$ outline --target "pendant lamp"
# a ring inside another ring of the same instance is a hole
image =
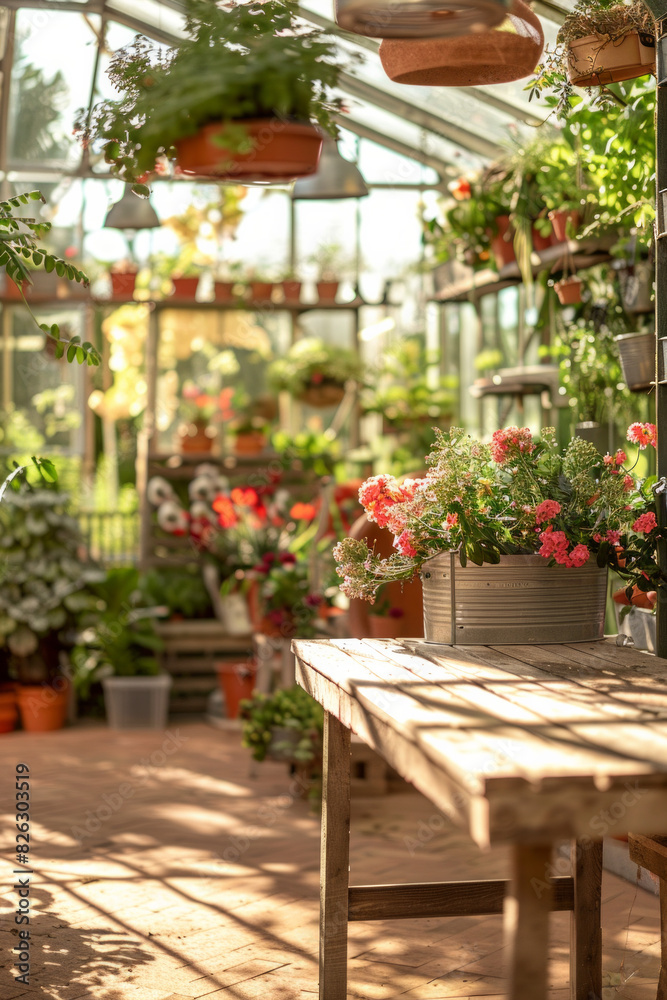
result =
[[[426,86],[457,87],[488,85],[518,80],[533,73],[542,53],[545,38],[539,19],[522,0],[512,0],[511,10],[501,28],[465,38],[430,38],[403,40],[385,39],[379,47],[380,60],[388,77],[398,83]]]
[[[332,138],[325,138],[317,172],[313,175],[296,181],[291,194],[293,200],[326,200],[360,198],[368,196],[369,191],[359,170],[355,164],[342,157],[338,150],[337,144]]]
[[[336,0],[336,20],[340,27],[348,31],[374,38],[409,38],[452,37],[483,32],[502,23],[508,11],[510,0],[424,0]]]
[[[133,193],[128,183],[121,199],[112,205],[107,214],[104,224],[104,228],[113,228],[121,230],[129,230],[150,229],[160,227],[161,223],[155,211],[147,198],[141,198]]]

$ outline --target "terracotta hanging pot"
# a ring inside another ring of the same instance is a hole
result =
[[[512,0],[510,11],[499,29],[452,38],[386,39],[380,45],[379,52],[383,67],[389,78],[399,83],[427,86],[468,86],[489,85],[517,80],[533,73],[542,53],[544,38],[540,21],[522,0]]]
[[[567,75],[570,82],[574,85],[582,87],[599,86],[640,77],[655,72],[655,37],[649,33],[632,31],[619,38],[610,38],[605,35],[595,34],[573,40],[569,43],[567,51]]]
[[[318,166],[323,138],[321,132],[312,125],[283,121],[277,118],[247,119],[242,122],[247,131],[252,147],[249,152],[231,151],[213,141],[224,132],[224,123],[208,124],[196,134],[180,140],[176,143],[178,169],[186,175],[207,178],[227,178],[240,182],[285,182],[315,173]]]
[[[323,408],[340,405],[345,395],[345,389],[343,385],[332,383],[325,383],[308,387],[298,398],[300,401],[311,407],[318,408]]]
[[[581,298],[582,280],[577,276],[572,276],[555,283],[554,288],[561,305],[573,305],[581,302]]]
[[[552,225],[554,243],[562,243],[567,241],[570,237],[576,235],[580,222],[580,213],[576,210],[553,210],[548,213],[548,217]]]
[[[335,19],[344,30],[374,38],[395,38],[456,37],[483,32],[501,23],[504,19],[508,5],[507,0],[417,0],[393,0],[390,4],[383,0],[335,0]]]
[[[505,215],[496,218],[496,224],[497,232],[491,236],[491,247],[492,253],[495,259],[496,267],[498,271],[511,264],[516,262],[516,257],[512,238],[510,217]]]

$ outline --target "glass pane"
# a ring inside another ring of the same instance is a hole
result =
[[[9,166],[47,163],[65,168],[74,166],[80,159],[80,147],[72,132],[76,110],[88,102],[96,50],[96,31],[101,23],[98,17],[89,14],[86,19],[78,13],[23,9],[17,12],[17,48],[11,78],[10,105]],[[64,58],[66,52],[76,52],[76,58]]]

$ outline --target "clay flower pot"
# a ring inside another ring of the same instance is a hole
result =
[[[552,224],[554,243],[562,243],[567,241],[570,233],[573,237],[579,228],[580,220],[580,213],[576,210],[553,210],[548,213],[548,217]]]
[[[0,687],[0,733],[11,732],[15,727],[18,716],[15,686],[12,684],[2,684]]]
[[[497,270],[499,271],[506,266],[516,262],[516,257],[510,231],[510,217],[505,215],[500,216],[496,219],[497,233],[491,237],[491,248],[495,261]]]
[[[235,299],[234,292],[235,282],[219,281],[214,281],[214,296],[216,302],[225,302],[232,303]]]
[[[581,298],[582,280],[577,276],[572,276],[555,283],[554,288],[561,305],[573,305],[581,302]]]
[[[337,405],[343,400],[345,393],[345,388],[341,385],[329,383],[308,387],[299,397],[299,400],[309,406],[316,408],[324,408]]]
[[[609,38],[608,36],[595,34],[576,39],[569,43],[567,53],[567,75],[570,82],[574,85],[582,87],[599,86],[636,78],[654,72],[656,55],[654,35],[632,31],[619,38]]]
[[[267,441],[266,435],[261,431],[254,430],[236,434],[234,441],[234,452],[238,455],[256,455],[261,453],[265,448]]]
[[[207,422],[203,420],[197,420],[187,425],[185,429],[179,430],[179,444],[181,453],[206,453],[211,452],[213,444],[213,438],[206,433],[208,426]]]
[[[290,303],[298,303],[300,300],[302,284],[300,281],[290,280],[282,281],[282,286],[284,301]]]
[[[331,303],[335,302],[339,286],[339,281],[323,280],[317,282],[318,301]]]
[[[538,253],[548,249],[552,244],[551,234],[547,236],[543,236],[534,226],[531,231],[531,236],[533,248]]]
[[[179,140],[176,144],[178,168],[186,175],[215,179],[225,177],[240,183],[255,181],[277,182],[290,180],[315,173],[318,167],[323,138],[321,132],[312,125],[279,120],[275,118],[243,120],[243,125],[247,130],[250,148],[248,152],[233,151],[217,144],[213,139],[225,131],[222,123],[209,124],[194,135]]]
[[[517,80],[532,74],[541,57],[544,41],[543,31],[539,19],[522,0],[513,0],[509,14],[498,29],[456,37],[447,37],[383,40],[378,51],[382,64],[389,78],[399,83],[427,86],[468,86],[489,85]]]
[[[231,719],[238,718],[241,700],[252,697],[256,675],[256,665],[250,661],[234,663],[221,662],[217,664],[218,679],[224,696],[227,717]]]
[[[57,730],[63,727],[66,720],[69,696],[69,682],[63,677],[57,679],[57,684],[25,685],[19,685],[17,689],[17,698],[23,729],[29,732],[41,732]]]
[[[271,300],[274,284],[271,282],[265,282],[257,281],[249,283],[250,295],[251,301],[258,301],[263,302]]]
[[[199,281],[199,276],[194,277],[171,277],[173,288],[173,298],[195,300]]]
[[[113,299],[131,299],[133,296],[136,282],[137,272],[121,272],[115,273],[110,271],[111,287],[111,294]]]
[[[629,601],[624,587],[614,592],[612,596],[614,602],[620,605],[625,606],[631,605],[637,607],[652,610],[656,603],[657,595],[655,591],[643,592],[635,585],[632,589],[632,595]]]

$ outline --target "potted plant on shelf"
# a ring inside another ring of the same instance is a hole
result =
[[[308,262],[316,266],[317,270],[317,278],[316,283],[319,301],[323,303],[335,303],[342,273],[347,269],[348,264],[344,257],[342,248],[339,244],[329,243],[320,245],[316,251],[310,256]]]
[[[194,263],[182,266],[170,275],[172,286],[172,294],[175,299],[186,301],[195,300],[201,275],[201,268]]]
[[[253,302],[265,303],[271,300],[276,284],[268,272],[258,267],[250,269],[246,278],[246,282],[249,300]]]
[[[243,266],[241,262],[235,261],[233,262],[225,261],[218,267],[214,280],[214,297],[216,302],[227,303],[232,303],[237,300],[241,299],[241,286]]]
[[[213,378],[209,377],[197,383],[192,380],[187,380],[183,383],[178,410],[180,421],[178,428],[179,449],[184,453],[211,452],[218,430],[212,424],[213,418],[217,416],[222,420],[232,419],[235,411],[232,407],[234,391],[230,386],[219,390],[211,383]]]
[[[604,90],[609,83],[625,81],[653,73],[655,66],[655,23],[652,13],[640,0],[630,3],[620,3],[616,0],[597,0],[592,4],[584,0],[579,0],[567,15],[559,31],[555,49],[551,50],[538,68],[530,87],[533,93],[540,95],[546,90],[557,96],[559,114],[567,114],[571,106],[572,87],[600,87],[602,101],[613,102],[616,96]]]
[[[103,576],[98,567],[88,563],[83,555],[83,540],[76,521],[67,514],[69,497],[54,488],[32,487],[26,482],[19,491],[5,493],[0,508],[0,549],[5,570],[0,586],[0,642],[11,672],[17,682],[17,697],[23,728],[30,731],[41,731],[59,728],[64,724],[68,705],[67,655],[73,644],[72,637],[81,614],[95,607],[93,584]]]
[[[92,587],[96,600],[95,610],[82,617],[80,634],[72,656],[74,686],[81,698],[88,698],[93,684],[102,682],[108,722],[112,728],[165,728],[171,677],[161,674],[156,655],[164,646],[155,629],[154,619],[166,613],[166,608],[148,607],[143,603],[138,570],[132,568],[115,568],[107,571],[106,578]]]
[[[109,273],[111,285],[111,297],[120,300],[129,300],[133,299],[139,267],[134,262],[126,260],[115,262],[111,267]]]
[[[265,449],[268,441],[268,422],[263,418],[253,413],[251,408],[231,421],[228,426],[233,442],[233,449],[236,455],[258,455]]]
[[[335,405],[341,402],[345,393],[346,384],[350,382],[361,382],[363,377],[363,365],[355,351],[329,345],[316,338],[304,338],[294,343],[284,358],[274,361],[270,366],[267,373],[270,384],[275,391],[284,391],[310,406],[320,408]]]
[[[290,268],[284,272],[281,280],[281,284],[284,302],[289,305],[295,305],[300,302],[302,283],[294,269]]]
[[[557,447],[553,428],[546,428],[537,441],[528,428],[511,427],[494,433],[490,447],[479,443],[459,428],[437,433],[436,445],[426,461],[430,467],[425,478],[398,482],[392,476],[377,475],[362,485],[359,495],[369,519],[393,533],[396,553],[382,560],[362,539],[346,538],[334,550],[345,595],[372,601],[382,583],[410,578],[419,570],[424,592],[425,641],[445,643],[542,643],[561,639],[563,621],[567,621],[569,639],[591,640],[603,637],[607,565],[645,592],[667,582],[656,561],[656,543],[663,535],[657,524],[653,480],[638,481],[626,467],[627,457],[622,450],[603,458],[591,443],[575,437],[562,453]],[[635,438],[640,431],[655,444],[655,428],[637,424]]]
[[[324,130],[335,136],[334,114],[341,109],[341,100],[327,96],[337,83],[339,72],[335,46],[320,29],[310,29],[298,21],[298,6],[295,2],[231,3],[221,7],[206,0],[186,0],[185,38],[169,51],[141,36],[114,55],[109,71],[111,82],[122,94],[121,99],[101,101],[91,115],[81,110],[75,127],[85,143],[101,141],[113,173],[134,184],[138,193],[147,193],[142,179],[162,156],[175,157],[179,170],[186,175],[247,181],[282,181],[316,172]]]

